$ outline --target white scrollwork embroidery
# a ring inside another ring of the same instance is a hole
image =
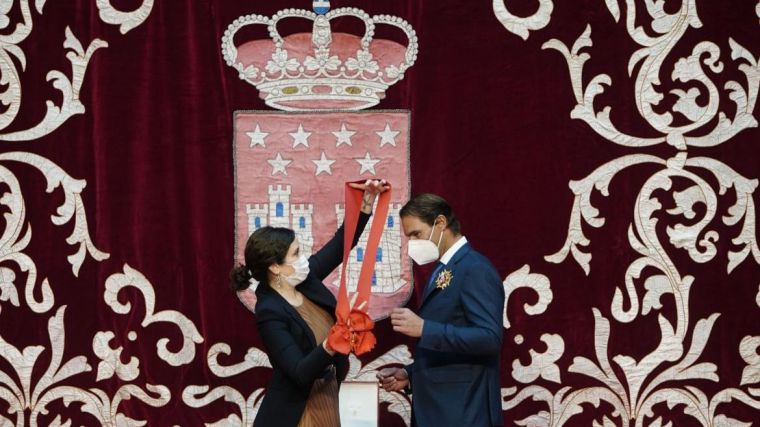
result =
[[[536,315],[544,312],[553,299],[549,278],[542,274],[530,273],[530,267],[526,264],[518,270],[508,275],[503,282],[505,294],[505,303],[503,311],[503,325],[505,329],[509,329],[511,325],[508,319],[507,312],[507,307],[510,295],[518,288],[528,288],[534,290],[538,295],[539,299],[535,304],[531,305],[525,304],[524,311],[530,315]]]
[[[62,423],[60,415],[57,415],[50,424],[49,427],[70,427],[71,425],[71,420],[69,420],[64,423]],[[2,421],[7,420],[0,416],[0,421]]]
[[[40,377],[32,375],[41,354],[47,350],[44,346],[38,345],[26,347],[21,351],[0,337],[0,358],[4,359],[15,371],[16,379],[11,378],[5,371],[0,371],[0,399],[9,405],[7,414],[16,416],[16,423],[0,414],[0,425],[26,425],[25,420],[28,413],[28,424],[32,426],[39,425],[37,419],[39,415],[49,413],[48,404],[61,399],[67,408],[73,402],[82,402],[81,412],[91,414],[103,425],[140,426],[146,422],[131,419],[120,413],[118,409],[121,402],[134,397],[152,406],[164,406],[170,399],[169,389],[164,386],[145,385],[148,390],[159,395],[152,397],[135,385],[124,385],[116,391],[112,401],[104,391],[95,388],[85,389],[65,385],[65,380],[92,370],[85,356],[76,356],[64,362],[65,330],[64,318],[66,307],[62,305],[48,321],[48,335],[50,339],[50,363]],[[70,425],[70,421],[62,424],[57,416],[51,425]]]
[[[223,366],[218,361],[218,354],[231,355],[231,349],[229,345],[225,343],[217,343],[209,349],[207,360],[209,368],[214,375],[223,378],[231,377],[253,368],[262,367],[271,368],[271,364],[266,353],[255,347],[249,348],[243,361],[231,366]]]
[[[638,137],[619,131],[610,120],[611,107],[607,106],[597,113],[594,108],[594,99],[604,92],[604,87],[612,84],[611,76],[604,74],[595,75],[584,90],[582,78],[584,63],[590,59],[589,53],[580,53],[580,49],[592,47],[591,27],[587,26],[584,32],[576,41],[571,51],[560,40],[554,39],[545,42],[542,48],[558,50],[566,59],[577,104],[571,113],[572,118],[583,120],[605,139],[624,146],[643,147],[666,142],[680,149],[684,149],[688,146],[716,146],[728,140],[743,130],[758,126],[753,112],[757,99],[757,88],[760,81],[760,70],[757,59],[733,39],[729,39],[732,59],[741,60],[738,69],[746,76],[746,87],[735,81],[726,82],[725,88],[737,107],[734,119],[729,119],[723,112],[719,112],[719,91],[700,66],[703,62],[713,73],[720,73],[725,66],[719,61],[720,49],[712,42],[703,42],[696,45],[691,55],[676,62],[672,75],[674,80],[684,82],[697,82],[707,90],[708,104],[703,107],[696,104],[695,99],[702,94],[697,88],[670,91],[677,99],[672,110],[683,114],[691,124],[673,127],[673,116],[670,112],[659,113],[653,108],[665,97],[655,89],[662,84],[659,79],[660,67],[676,40],[682,36],[689,20],[685,19],[659,38],[651,39],[645,36],[642,28],[630,29],[633,40],[645,47],[634,53],[629,64],[629,73],[641,62],[635,86],[637,103],[641,116],[663,136],[647,138]],[[707,134],[699,136],[685,135],[710,123],[717,114],[718,118],[717,125]],[[690,17],[692,27],[701,27],[694,8],[688,8],[685,1],[683,13]],[[635,8],[629,8],[629,13],[635,13]]]
[[[8,86],[0,95],[0,100],[7,108],[0,116],[0,129],[7,127],[16,117],[20,109],[21,93],[21,79],[13,59],[15,58],[24,69],[26,62],[26,57],[22,49],[18,47],[32,32],[32,19],[28,1],[20,1],[19,6],[22,22],[17,24],[14,30],[9,34],[5,34],[1,37],[2,43],[0,50],[0,84]],[[11,23],[7,14],[12,9],[13,1],[4,1],[0,6],[0,28],[5,29]]]
[[[576,196],[573,206],[567,240],[559,252],[546,257],[547,261],[558,263],[563,261],[570,252],[587,274],[590,270],[591,255],[580,250],[577,246],[588,246],[590,242],[583,233],[581,221],[599,229],[604,223],[604,218],[598,217],[599,212],[590,202],[592,189],[596,189],[607,197],[610,180],[621,170],[639,164],[650,163],[667,165],[668,169],[652,177],[644,186],[637,200],[637,231],[647,233],[654,245],[660,245],[654,235],[654,222],[643,220],[661,207],[656,199],[650,202],[651,194],[658,189],[671,189],[671,175],[691,180],[695,185],[681,192],[673,193],[677,207],[667,212],[673,215],[682,215],[688,219],[694,219],[694,203],[704,203],[709,210],[698,223],[688,226],[677,224],[666,229],[672,244],[679,248],[685,248],[693,260],[703,263],[710,260],[716,255],[714,243],[718,238],[718,233],[709,230],[703,239],[697,241],[697,237],[715,216],[717,200],[714,190],[702,179],[683,168],[696,167],[712,173],[720,183],[719,193],[724,195],[727,189],[733,187],[738,201],[729,209],[729,215],[723,217],[724,224],[730,226],[744,220],[741,232],[731,241],[742,249],[729,251],[729,273],[751,253],[760,264],[760,252],[755,234],[755,215],[752,195],[757,187],[758,180],[745,178],[723,163],[714,159],[700,158],[687,159],[683,152],[667,162],[654,156],[644,155],[633,155],[625,156],[607,163],[582,180],[570,182],[570,187]],[[632,231],[628,237],[635,249],[649,253],[651,248],[644,248]],[[633,277],[638,277],[637,271],[645,265],[637,265],[631,271]],[[662,247],[653,248],[661,253]]]
[[[0,414],[0,425],[40,425],[39,417],[50,412],[49,404],[60,400],[70,411],[72,402],[82,403],[72,408],[93,415],[101,425],[137,426],[145,425],[146,421],[132,419],[119,412],[121,402],[134,398],[152,406],[162,406],[169,402],[171,395],[166,386],[145,384],[147,391],[136,385],[123,385],[116,390],[113,398],[98,388],[83,389],[65,384],[67,380],[93,370],[84,355],[76,356],[64,362],[65,329],[64,316],[66,306],[58,307],[48,322],[49,348],[38,344],[20,350],[0,337],[0,356],[13,370],[0,370],[0,399],[8,404],[7,415],[15,416],[15,421]],[[88,255],[97,261],[107,259],[110,255],[97,249],[90,238],[82,195],[87,182],[73,178],[56,164],[44,157],[26,152],[7,152],[0,154],[0,181],[4,187],[0,202],[5,209],[5,227],[0,237],[0,300],[19,307],[19,288],[14,282],[26,272],[24,295],[26,303],[34,313],[45,313],[54,307],[54,292],[47,279],[38,282],[37,263],[24,252],[32,239],[32,227],[27,221],[22,183],[6,164],[15,163],[33,167],[45,176],[48,194],[60,187],[63,191],[63,202],[50,219],[55,226],[74,225],[66,242],[78,249],[67,257],[74,276],[78,276],[80,268]],[[108,45],[105,41],[95,38],[85,48],[67,25],[63,42],[63,50],[71,65],[70,76],[58,70],[47,71],[46,78],[62,95],[59,105],[48,99],[45,116],[30,128],[0,133],[0,141],[26,141],[40,138],[55,131],[74,115],[83,114],[86,110],[79,98],[86,70],[95,51]],[[27,53],[20,47],[33,31],[33,21],[40,17],[31,13],[29,0],[0,0],[0,29],[12,28],[0,37],[0,102],[5,107],[0,115],[0,132],[14,124],[21,111],[22,102],[21,77],[27,69]],[[122,348],[111,349],[108,344],[113,337],[111,332],[102,332],[94,337],[93,349],[102,362],[98,365],[98,380],[116,374],[123,380],[132,380],[138,375],[137,359],[133,358],[128,365],[118,361]],[[59,415],[44,423],[54,426],[71,426],[72,422]],[[39,362],[43,353],[49,355],[49,364],[43,373]],[[42,15],[46,0],[34,0],[37,14]],[[13,25],[11,21],[18,16],[21,21]],[[148,16],[144,11],[138,25]],[[16,264],[17,270],[9,268],[8,264]]]
[[[531,383],[540,377],[546,380],[560,383],[561,379],[561,375],[560,370],[556,363],[564,353],[565,347],[564,341],[560,335],[556,334],[542,334],[541,339],[547,346],[547,350],[541,354],[532,349],[529,351],[531,359],[531,363],[527,366],[522,365],[518,359],[515,359],[512,364],[512,377],[518,381],[524,383]]]
[[[52,222],[59,226],[67,224],[74,218],[74,229],[66,241],[71,245],[78,245],[78,250],[67,258],[76,277],[87,254],[98,261],[108,258],[109,254],[102,252],[95,247],[90,238],[81,194],[86,184],[84,180],[73,179],[58,166],[46,158],[26,152],[10,152],[0,154],[0,162],[16,162],[31,166],[43,173],[47,181],[48,194],[60,186],[64,193],[64,202],[57,210],[57,214],[51,217]],[[38,301],[35,296],[35,288],[37,280],[37,268],[35,262],[23,252],[31,240],[31,226],[25,226],[25,206],[20,185],[14,174],[0,164],[0,181],[6,184],[10,190],[0,197],[0,205],[6,206],[10,212],[5,214],[6,227],[0,239],[0,262],[14,262],[21,271],[28,272],[25,290],[25,298],[29,308],[38,313],[44,313],[52,307],[54,302],[54,295],[47,279],[41,282],[42,300]],[[17,292],[8,290],[9,282],[4,282],[0,300],[4,300],[3,295],[7,295],[13,304],[17,305]],[[15,275],[3,274],[11,280],[15,280]],[[27,229],[22,237],[21,231]]]
[[[211,390],[205,385],[191,385],[184,389],[182,399],[189,407],[198,408],[207,406],[219,399],[236,404],[240,411],[240,415],[230,413],[227,417],[206,425],[222,427],[227,426],[251,426],[255,418],[264,395],[264,388],[258,388],[246,398],[239,391],[227,386],[217,387]],[[225,343],[217,343],[211,347],[206,358],[209,368],[214,375],[223,378],[231,377],[255,368],[272,368],[267,356],[264,352],[254,347],[248,350],[243,361],[227,366],[221,365],[218,360],[219,354],[231,355],[231,347]]]
[[[36,139],[53,132],[71,117],[85,112],[85,108],[79,99],[79,95],[90,59],[96,50],[108,46],[108,42],[95,38],[85,49],[67,25],[65,31],[64,50],[68,50],[66,56],[71,63],[71,76],[66,76],[62,71],[50,70],[45,77],[62,95],[61,105],[55,105],[53,101],[48,100],[46,114],[40,122],[30,128],[6,133],[0,133],[0,140],[13,141],[27,141]],[[21,74],[17,67],[18,63],[22,71],[26,69],[27,63],[25,52],[19,47],[33,31],[34,19],[29,6],[30,0],[18,0],[18,8],[22,19],[10,34],[0,35],[0,84],[6,87],[0,93],[0,102],[6,107],[0,115],[0,131],[6,128],[14,122],[21,108],[22,94]],[[108,0],[96,0],[101,19],[107,23],[119,25],[122,34],[143,23],[152,11],[153,0],[144,0],[138,8],[130,13],[116,10]],[[11,20],[8,14],[14,6],[15,0],[0,1],[0,30],[9,27]],[[35,0],[35,8],[41,16],[46,0]]]
[[[96,4],[99,10],[101,19],[107,23],[120,26],[120,33],[125,34],[132,29],[142,24],[148,17],[152,10],[154,0],[143,0],[140,6],[133,11],[129,12],[119,11],[112,6],[110,0],[97,0]]]
[[[532,15],[528,17],[518,17],[509,12],[505,4],[505,0],[493,0],[493,9],[496,17],[507,30],[519,36],[525,41],[529,36],[529,31],[539,30],[545,27],[549,24],[554,7],[553,0],[539,0],[539,6],[537,11]]]
[[[138,377],[139,373],[139,359],[132,356],[127,364],[121,363],[121,355],[124,347],[113,348],[108,344],[116,335],[110,331],[102,331],[95,334],[93,341],[93,352],[102,360],[98,365],[98,371],[96,381],[111,378],[115,373],[122,381],[131,381]]]
[[[0,267],[0,301],[10,301],[11,304],[17,307],[21,304],[19,304],[18,294],[14,284],[15,278],[15,273],[11,269],[4,267]]]
[[[611,107],[594,108],[595,98],[613,84],[609,74],[597,74],[584,86],[583,69],[591,54],[583,50],[593,47],[589,25],[570,49],[556,38],[543,43],[543,49],[556,49],[566,58],[576,105],[569,116],[585,121],[597,134],[616,144],[640,148],[666,142],[682,151],[668,160],[645,154],[631,154],[606,163],[581,180],[569,182],[575,196],[565,245],[556,253],[544,258],[551,263],[563,262],[570,253],[588,276],[592,253],[580,250],[591,245],[581,226],[602,227],[605,220],[590,202],[593,189],[607,197],[610,180],[624,169],[646,165],[662,167],[648,178],[637,195],[633,221],[628,231],[628,241],[639,256],[626,270],[624,286],[616,287],[609,312],[617,322],[630,323],[650,314],[656,314],[660,335],[657,347],[639,359],[623,354],[607,355],[613,327],[599,308],[593,308],[595,361],[576,356],[567,371],[598,380],[602,386],[575,390],[566,386],[555,393],[533,384],[519,391],[517,387],[503,389],[503,410],[512,409],[528,398],[545,403],[548,408],[516,423],[520,425],[563,426],[571,417],[584,412],[583,403],[599,408],[603,400],[615,408],[594,421],[594,426],[643,426],[647,417],[653,426],[670,426],[654,413],[653,406],[663,402],[673,411],[676,407],[705,426],[750,425],[716,412],[719,405],[735,401],[760,410],[760,389],[750,387],[747,391],[727,387],[710,398],[688,382],[695,380],[719,381],[716,364],[700,360],[720,313],[713,313],[694,322],[691,318],[689,298],[696,278],[680,272],[668,250],[684,250],[693,262],[706,263],[716,259],[721,232],[713,224],[720,211],[719,200],[732,187],[737,200],[720,219],[726,227],[742,224],[728,251],[727,270],[729,274],[750,255],[760,264],[753,196],[759,180],[745,178],[719,160],[687,156],[686,149],[721,145],[745,129],[758,126],[754,113],[760,82],[759,59],[735,40],[729,37],[731,59],[747,82],[728,81],[721,90],[711,76],[722,73],[727,66],[721,60],[721,47],[710,41],[697,42],[688,56],[674,60],[671,81],[683,83],[687,88],[661,92],[668,87],[659,80],[664,63],[687,31],[702,28],[694,0],[683,0],[676,12],[668,13],[662,1],[646,1],[646,11],[651,19],[651,29],[645,30],[636,15],[637,1],[625,0],[626,28],[632,40],[640,46],[627,63],[630,76],[635,74],[634,93],[638,112],[659,136],[641,137],[620,132],[611,121]],[[747,336],[738,351],[747,364],[742,377],[742,385],[758,383],[758,337]],[[513,372],[531,382],[538,377],[533,366],[514,366]],[[663,227],[671,247],[662,243],[656,227],[664,222],[667,213],[676,223]],[[618,0],[606,0],[606,6],[617,23],[622,14]],[[721,98],[727,95],[737,108],[730,119],[721,107]],[[661,312],[665,298],[675,307],[675,317],[671,319]],[[665,210],[663,195],[671,195],[675,207]],[[716,192],[711,181],[702,177],[706,173],[715,177],[719,187]],[[636,281],[643,281],[643,299],[639,294]],[[668,110],[660,102],[668,97],[672,102]]]
[[[758,350],[760,350],[760,337],[745,336],[740,343],[739,351],[740,355],[747,364],[743,371],[741,379],[740,385],[753,384],[760,383],[760,354],[758,354]]]
[[[206,424],[206,426],[213,427],[247,427],[252,425],[261,403],[264,392],[263,388],[256,389],[248,398],[244,398],[242,394],[237,390],[228,386],[223,386],[217,387],[210,391],[208,386],[205,385],[201,386],[189,386],[184,389],[182,397],[184,403],[193,408],[201,408],[223,398],[225,402],[236,404],[240,409],[242,416],[235,414],[231,414],[226,417],[215,422]]]
[[[622,157],[607,163],[598,168],[585,178],[579,181],[570,181],[569,186],[575,196],[571,213],[567,240],[558,253],[544,257],[548,261],[554,263],[560,263],[564,261],[568,254],[572,253],[573,257],[588,276],[592,254],[581,251],[578,246],[588,246],[590,242],[583,232],[582,221],[597,229],[604,225],[605,219],[599,216],[599,211],[591,203],[591,193],[594,188],[605,196],[609,196],[609,186],[610,182],[617,172],[634,165],[649,163],[666,164],[663,160],[655,156],[637,154]]]
[[[0,371],[0,398],[9,404],[9,414],[17,414],[18,420],[23,420],[25,410],[30,409],[34,412],[39,404],[43,405],[49,393],[55,390],[54,386],[68,378],[92,370],[84,356],[77,356],[62,364],[64,344],[65,340],[64,317],[66,306],[62,306],[57,310],[56,314],[49,319],[48,326],[48,335],[50,339],[50,346],[51,358],[48,367],[37,381],[33,384],[32,372],[41,353],[45,350],[44,346],[38,345],[26,347],[21,351],[0,337],[0,357],[10,364],[15,371],[18,382],[13,379],[4,371]]]
[[[707,262],[715,256],[714,242],[719,238],[716,231],[703,231],[716,214],[717,199],[714,191],[707,182],[684,168],[695,167],[712,172],[717,178],[723,194],[727,188],[734,187],[737,195],[737,202],[723,219],[725,224],[735,224],[746,216],[743,230],[733,242],[745,244],[739,252],[729,253],[729,272],[751,252],[755,253],[754,214],[751,196],[757,185],[757,180],[746,180],[718,160],[702,158],[687,159],[684,152],[666,162],[667,167],[651,176],[644,185],[637,199],[633,225],[629,230],[630,245],[642,256],[630,265],[626,273],[626,290],[630,308],[624,311],[622,292],[617,287],[611,306],[612,315],[620,322],[630,322],[638,318],[639,300],[633,283],[647,267],[655,268],[662,273],[649,276],[644,285],[646,290],[641,311],[643,315],[662,307],[660,300],[665,294],[675,299],[676,317],[675,325],[659,314],[661,339],[656,349],[638,361],[627,355],[617,355],[613,359],[623,371],[627,389],[611,368],[607,355],[610,323],[598,310],[594,308],[597,365],[585,358],[576,358],[568,371],[599,379],[622,402],[625,418],[640,420],[643,415],[652,417],[651,406],[666,400],[669,405],[686,402],[698,402],[699,409],[683,411],[708,425],[727,418],[723,415],[703,416],[721,395],[716,395],[712,402],[690,387],[680,388],[657,389],[662,383],[695,379],[718,381],[714,363],[695,363],[703,351],[719,313],[697,321],[693,328],[691,345],[688,351],[684,351],[684,342],[689,329],[689,297],[694,278],[687,275],[682,277],[658,239],[655,227],[657,221],[652,215],[663,206],[653,195],[658,190],[671,190],[673,177],[690,180],[695,184],[681,192],[674,192],[675,208],[668,210],[671,215],[682,215],[692,221],[696,215],[692,207],[696,201],[707,206],[702,219],[687,227],[680,224],[666,228],[671,242],[676,248],[685,248],[695,262]],[[605,194],[609,181],[619,169],[609,165],[620,164],[620,158],[599,169],[607,171],[601,186],[596,187]],[[735,391],[723,396],[732,396],[754,407],[757,403],[741,392]],[[597,211],[588,205],[589,215],[583,216],[589,223],[596,218]],[[595,170],[587,182],[586,191],[590,191],[589,183],[599,183]],[[656,369],[666,363],[676,363],[654,376]],[[589,242],[568,237],[568,242]],[[697,242],[698,237],[704,233],[705,237]],[[567,255],[566,247],[560,258]],[[560,257],[547,258],[553,261]],[[581,216],[574,213],[576,220]]]
[[[212,389],[207,385],[190,385],[183,390],[182,399],[184,403],[193,408],[199,408],[207,406],[220,399],[237,405],[240,414],[233,414],[206,425],[211,426],[251,426],[257,414],[265,392],[265,388],[259,388],[253,391],[248,397],[244,397],[238,390],[228,386],[220,386]],[[235,376],[254,368],[272,368],[266,353],[256,348],[250,348],[242,361],[228,366],[221,365],[217,359],[220,354],[231,355],[231,347],[225,343],[217,343],[211,347],[206,358],[209,368],[214,375],[223,378]],[[346,381],[357,380],[375,380],[376,371],[388,365],[405,365],[412,362],[410,352],[406,346],[402,345],[394,348],[363,367],[358,359],[353,356],[349,356],[349,371],[346,377]],[[406,425],[410,425],[411,407],[409,400],[400,393],[390,393],[380,390],[380,402],[389,402],[388,411],[397,414],[403,418]]]
[[[131,303],[119,303],[117,296],[120,290],[130,286],[139,290],[143,296],[146,310],[145,316],[141,323],[142,328],[157,322],[164,322],[174,324],[179,328],[182,338],[182,348],[177,352],[170,352],[167,347],[169,338],[160,338],[156,344],[158,356],[172,366],[181,366],[191,363],[195,356],[195,344],[203,343],[203,338],[192,321],[183,314],[174,310],[166,310],[155,313],[155,294],[152,284],[138,271],[125,264],[123,274],[119,273],[111,275],[106,281],[106,289],[104,293],[104,300],[115,313],[126,314],[131,311]]]
[[[715,159],[700,157],[695,157],[685,161],[685,166],[699,168],[709,172],[719,181],[719,194],[724,195],[729,188],[733,187],[735,192],[736,200],[735,204],[728,208],[728,214],[721,219],[726,226],[734,226],[743,220],[743,226],[738,235],[731,240],[732,244],[739,246],[739,250],[729,250],[727,272],[730,273],[752,253],[753,257],[758,264],[760,264],[760,249],[758,245],[756,233],[756,216],[753,195],[758,186],[758,179],[747,179],[725,164]],[[712,192],[710,186],[700,186],[703,191]]]
[[[618,2],[618,0],[605,0],[605,2],[607,6],[615,21],[615,22],[619,22],[620,18],[620,8]]]
[[[623,371],[628,390],[610,368],[606,352],[610,329],[609,322],[595,309],[596,324],[595,329],[598,366],[584,358],[576,358],[569,371],[586,375],[600,380],[617,395],[630,418],[638,418],[651,402],[681,393],[674,388],[664,395],[655,388],[668,381],[695,379],[718,381],[715,364],[709,363],[694,363],[703,351],[718,314],[699,320],[693,328],[691,348],[685,353],[683,346],[689,327],[689,295],[694,278],[688,275],[682,277],[657,237],[654,215],[663,205],[652,195],[659,190],[671,190],[673,177],[690,180],[694,185],[681,192],[674,192],[676,207],[667,211],[672,215],[681,215],[693,221],[695,214],[692,208],[696,201],[708,207],[702,219],[687,227],[679,224],[666,229],[674,247],[686,249],[692,259],[698,262],[707,262],[715,256],[714,243],[718,236],[716,231],[703,231],[716,214],[717,199],[714,191],[707,182],[684,168],[695,167],[709,171],[717,177],[722,195],[727,188],[734,187],[737,193],[737,204],[729,210],[733,214],[723,218],[725,224],[735,224],[751,210],[751,196],[757,184],[756,180],[746,180],[718,160],[701,158],[687,159],[684,152],[665,162],[637,154],[635,159],[660,164],[665,163],[667,167],[651,176],[644,185],[637,199],[633,225],[629,230],[630,245],[642,256],[630,265],[626,273],[626,290],[629,303],[628,311],[623,309],[623,297],[620,288],[616,289],[610,310],[617,321],[626,322],[635,321],[639,311],[639,300],[633,283],[647,267],[658,269],[661,273],[647,277],[644,286],[646,290],[641,315],[661,308],[660,300],[665,294],[675,299],[676,315],[675,325],[660,314],[659,319],[661,339],[656,349],[639,361],[624,355],[618,355],[613,359]],[[609,182],[619,170],[632,164],[629,158],[627,162],[618,159],[603,166],[588,177],[584,191],[590,191],[593,183],[605,196]],[[754,239],[754,218],[744,224],[752,232],[742,232],[734,243],[745,242],[744,257],[756,243]],[[658,367],[667,362],[676,363],[660,374],[651,376]],[[589,205],[589,214],[584,217],[589,223],[597,218],[598,212]],[[729,261],[729,271],[740,261]],[[697,237],[703,233],[705,237],[697,243]],[[562,258],[568,254],[565,247]],[[604,177],[601,183],[598,176]],[[581,215],[573,214],[576,219]],[[740,236],[747,236],[745,241]]]
[[[251,426],[257,414],[264,392],[264,388],[258,388],[246,398],[237,390],[228,386],[220,386],[209,391],[209,385],[190,385],[183,390],[182,397],[184,403],[193,408],[200,408],[208,405],[221,398],[238,406],[241,414],[230,414],[226,417],[208,425],[221,427],[226,426]],[[225,343],[217,343],[211,347],[206,358],[209,368],[214,375],[224,378],[231,377],[257,367],[271,368],[271,365],[265,353],[256,348],[249,348],[243,361],[230,366],[222,366],[218,361],[218,354],[230,355],[231,347]]]
[[[133,419],[119,412],[119,407],[122,402],[133,398],[153,407],[165,406],[171,400],[171,394],[167,386],[146,384],[145,388],[155,396],[151,395],[136,385],[128,384],[120,387],[115,393],[112,400],[103,390],[91,388],[87,390],[69,386],[61,386],[50,391],[40,402],[37,409],[32,413],[30,418],[32,426],[38,425],[36,420],[39,415],[47,412],[46,406],[50,401],[62,400],[67,407],[73,402],[82,402],[81,411],[93,415],[102,425],[123,426],[146,426],[147,421]]]
[[[609,389],[602,387],[590,387],[574,390],[569,387],[564,387],[554,394],[542,386],[529,386],[519,391],[514,387],[502,389],[502,396],[504,400],[501,407],[505,411],[510,410],[529,398],[537,402],[544,402],[548,407],[549,411],[541,411],[522,420],[516,421],[516,425],[529,426],[544,426],[555,427],[564,426],[570,418],[584,411],[583,404],[591,404],[595,409],[599,409],[602,401],[609,403],[613,406],[615,414],[625,414],[624,409],[621,401]],[[603,427],[617,427],[605,415]],[[628,426],[628,419],[623,419],[623,426]]]
[[[70,49],[66,56],[70,60],[72,67],[71,80],[64,74],[57,70],[51,70],[47,75],[48,81],[52,81],[54,87],[60,91],[63,96],[62,104],[58,107],[51,101],[47,101],[47,112],[41,122],[29,129],[8,133],[0,134],[0,140],[17,141],[25,141],[39,138],[52,132],[59,127],[72,116],[85,113],[85,108],[79,99],[79,94],[87,67],[93,54],[97,49],[109,46],[104,40],[94,39],[85,51],[80,42],[73,34],[69,27],[65,27],[66,38],[63,44],[64,49]],[[18,112],[21,100],[21,80],[16,71],[15,64],[11,61],[9,55],[0,55],[0,67],[2,74],[0,82],[10,84],[7,90],[3,95],[2,102],[7,105],[6,100],[12,100],[9,109],[0,116],[0,129],[4,129],[15,119]],[[19,49],[10,49],[16,45],[10,45],[5,47],[25,64],[24,52]]]

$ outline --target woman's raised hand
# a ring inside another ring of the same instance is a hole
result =
[[[390,186],[385,179],[380,180],[367,180],[363,183],[348,183],[353,188],[364,191],[361,211],[367,214],[371,213],[374,202],[377,195],[390,189]]]
[[[387,191],[390,187],[385,179],[380,180],[367,180],[363,183],[349,183],[350,187],[357,189],[362,190],[366,193],[370,193],[379,194]]]

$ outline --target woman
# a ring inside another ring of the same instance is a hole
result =
[[[327,335],[334,322],[335,298],[322,282],[343,260],[343,225],[333,238],[308,259],[301,252],[294,231],[286,228],[264,227],[257,230],[249,237],[245,250],[245,265],[240,265],[231,272],[232,286],[236,291],[248,288],[251,277],[259,282],[256,292],[257,300],[255,310],[256,324],[273,368],[273,374],[254,423],[254,427],[265,426],[299,427],[316,426],[334,427],[340,425],[338,409],[338,374],[344,375],[347,370],[347,356],[335,353],[327,343]],[[355,245],[369,218],[377,195],[389,189],[385,181],[369,180],[363,184],[349,184],[354,188],[364,191],[360,216],[353,245]]]

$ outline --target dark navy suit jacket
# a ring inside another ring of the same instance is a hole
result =
[[[406,367],[411,383],[413,425],[420,427],[479,427],[503,425],[501,401],[499,364],[502,341],[502,319],[505,296],[502,283],[496,270],[486,258],[474,250],[469,244],[464,244],[440,271],[449,270],[453,276],[448,286],[441,289],[435,288],[423,298],[418,315],[424,319],[423,332],[416,346],[413,364]]]
[[[256,324],[273,368],[273,374],[254,422],[255,427],[280,426],[284,427],[297,426],[304,410],[314,381],[319,378],[328,378],[334,373],[331,368],[335,365],[339,382],[347,371],[347,356],[339,354],[331,357],[316,340],[311,330],[295,309],[278,293],[266,285],[261,285],[256,289],[257,301],[255,309]],[[342,261],[344,232],[342,225],[333,238],[316,253],[309,258],[310,274],[296,289],[305,297],[324,309],[334,317],[336,299],[322,282]],[[370,216],[361,213],[355,238],[352,246],[356,244]]]

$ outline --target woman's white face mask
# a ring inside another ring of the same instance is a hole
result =
[[[431,230],[430,237],[426,240],[410,240],[408,243],[408,253],[412,260],[419,265],[425,265],[438,260],[440,255],[439,250],[442,240],[443,232],[441,231],[437,244],[432,241],[433,233],[435,229],[435,223]]]
[[[289,265],[294,268],[293,274],[284,277],[286,282],[291,286],[294,287],[300,284],[305,280],[308,275],[310,271],[308,260],[305,255],[301,254],[295,262],[285,264]]]

